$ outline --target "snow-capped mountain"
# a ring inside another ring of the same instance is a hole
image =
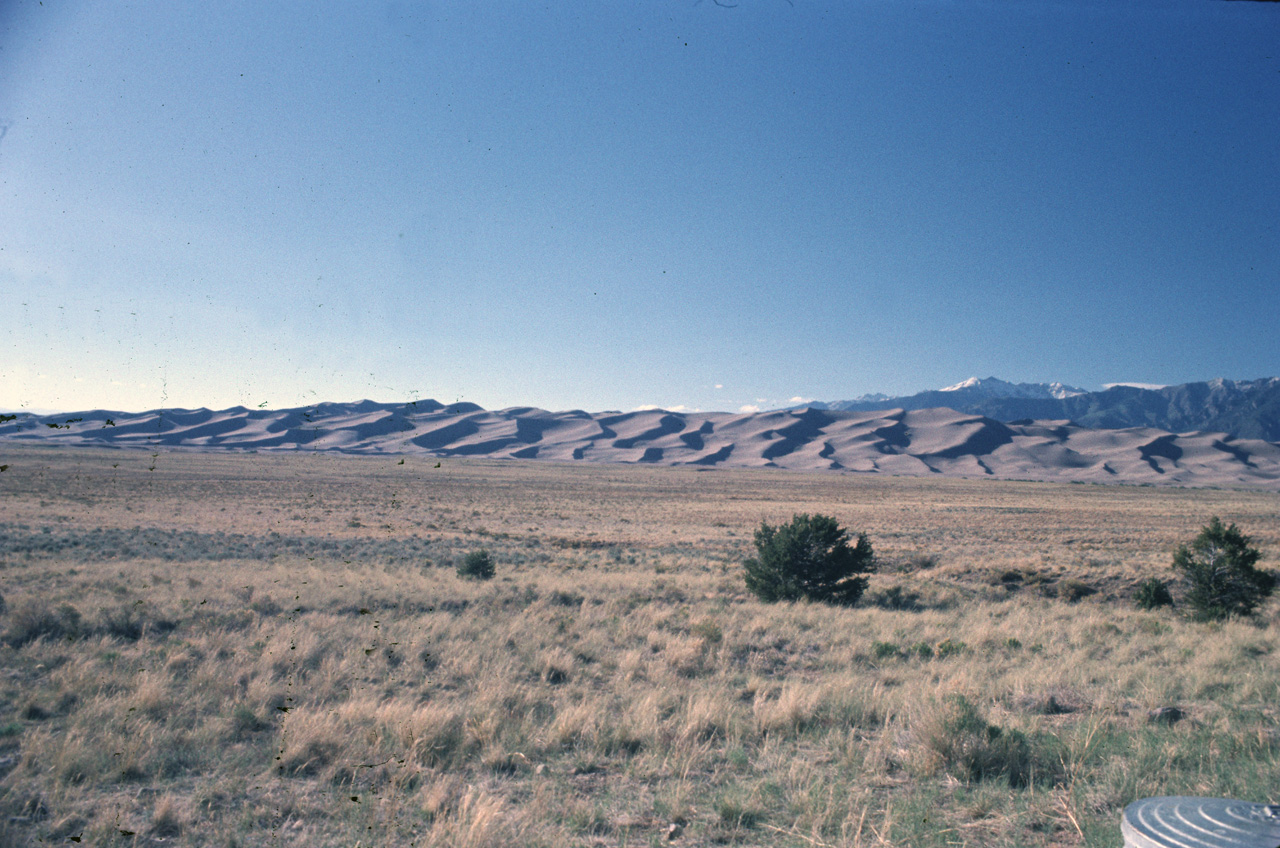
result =
[[[938,407],[965,409],[973,405],[997,399],[1040,400],[1061,400],[1086,394],[1086,390],[1059,382],[1045,383],[1014,383],[994,377],[981,378],[971,377],[961,382],[938,390],[928,390],[909,396],[891,396],[880,393],[866,394],[856,398],[826,403],[806,404],[821,409],[860,411],[891,408],[920,409]]]
[[[1235,436],[1280,442],[1280,378],[1272,377],[1246,381],[1222,379],[1158,387],[1117,383],[1100,392],[1085,391],[1062,383],[1017,384],[993,378],[971,378],[953,386],[900,397],[867,394],[858,399],[806,405],[819,409],[861,411],[894,409],[915,410],[945,407],[1006,422],[1028,419],[1045,420],[1068,420],[1090,428],[1152,427],[1178,433],[1198,430],[1227,432]]]
[[[1086,393],[1086,390],[1070,386],[1060,382],[1046,383],[1012,383],[993,377],[984,378],[971,377],[959,383],[939,390],[945,392],[962,392],[967,396],[978,397],[1025,398],[1050,398],[1061,399]]]

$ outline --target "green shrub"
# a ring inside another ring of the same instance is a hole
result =
[[[1189,545],[1181,545],[1174,553],[1172,566],[1180,575],[1186,593],[1185,600],[1195,618],[1202,620],[1221,620],[1233,614],[1251,615],[1274,588],[1274,575],[1254,567],[1261,553],[1249,545],[1250,541],[1234,524],[1224,526],[1216,515]]]
[[[488,551],[484,549],[478,549],[467,554],[457,567],[457,575],[463,578],[485,580],[492,578],[495,573],[494,563]]]
[[[917,737],[931,758],[958,779],[968,782],[976,782],[1003,777],[1011,787],[1018,788],[1042,782],[1053,783],[1059,778],[1061,752],[1042,739],[1030,737],[1019,731],[988,723],[977,706],[960,694],[947,697],[916,730]]]
[[[875,570],[875,558],[866,535],[861,533],[850,547],[848,532],[829,516],[798,514],[789,523],[773,527],[763,521],[754,538],[757,556],[745,562],[746,587],[764,602],[805,599],[847,605],[856,604],[866,588],[867,579],[861,575]]]
[[[723,797],[715,802],[715,809],[722,825],[730,828],[753,829],[764,819],[763,811],[736,798]]]
[[[1173,599],[1166,583],[1158,578],[1152,577],[1139,584],[1135,592],[1134,599],[1135,603],[1140,609],[1147,610],[1173,605]]]
[[[877,659],[883,659],[896,658],[899,654],[899,648],[896,643],[880,641],[872,641],[872,650],[873,656]]]
[[[928,642],[920,641],[908,648],[908,653],[913,654],[923,660],[931,660],[934,656],[934,648]]]

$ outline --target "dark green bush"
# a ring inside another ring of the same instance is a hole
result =
[[[1140,609],[1147,610],[1173,605],[1173,598],[1166,583],[1158,578],[1152,577],[1139,584],[1135,592],[1134,599],[1135,603]]]
[[[789,523],[773,527],[763,521],[754,538],[757,556],[745,562],[746,587],[764,602],[806,599],[846,605],[856,604],[866,588],[867,579],[861,575],[874,571],[876,564],[870,543],[865,534],[860,534],[852,547],[849,543],[849,534],[831,516],[798,514]]]
[[[1250,539],[1233,524],[1224,526],[1216,515],[1189,545],[1181,545],[1174,554],[1172,566],[1179,574],[1186,593],[1185,601],[1195,618],[1202,620],[1220,620],[1234,614],[1251,615],[1273,590],[1275,583],[1274,575],[1254,567],[1261,553],[1250,545]]]
[[[494,563],[488,551],[484,549],[480,549],[467,554],[457,567],[457,574],[463,578],[486,580],[492,578],[495,573]]]

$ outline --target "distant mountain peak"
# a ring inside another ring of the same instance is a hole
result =
[[[1112,429],[1136,427],[1150,427],[1177,433],[1196,431],[1224,432],[1238,438],[1261,439],[1280,444],[1280,378],[1270,377],[1242,381],[1220,378],[1208,381],[1166,386],[1136,383],[1110,383],[1102,392],[1089,392],[1061,383],[1012,383],[992,377],[982,378],[973,377],[944,389],[919,392],[915,395],[889,398],[866,395],[858,399],[821,404],[827,409],[838,411],[868,411],[890,409],[916,410],[945,407],[1006,422],[1025,420],[1070,420],[1085,427]]]
[[[939,390],[948,392],[980,387],[984,381],[978,377],[974,376],[952,386],[946,387]],[[998,381],[993,376],[986,381],[991,383],[998,382],[1002,383],[1005,381]]]

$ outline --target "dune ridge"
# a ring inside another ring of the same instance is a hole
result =
[[[0,442],[151,448],[338,451],[361,454],[408,454],[714,467],[775,467],[793,470],[953,476],[1032,480],[1261,488],[1280,491],[1280,444],[1215,432],[1172,433],[1152,428],[1090,429],[1065,420],[1027,420],[1007,422],[945,408],[855,411],[809,408],[746,414],[673,412],[659,409],[622,413],[553,412],[524,406],[490,411],[468,403],[446,405],[433,401],[387,404],[365,401],[280,410],[160,409],[135,414],[97,410],[53,416],[16,415],[0,423]]]

